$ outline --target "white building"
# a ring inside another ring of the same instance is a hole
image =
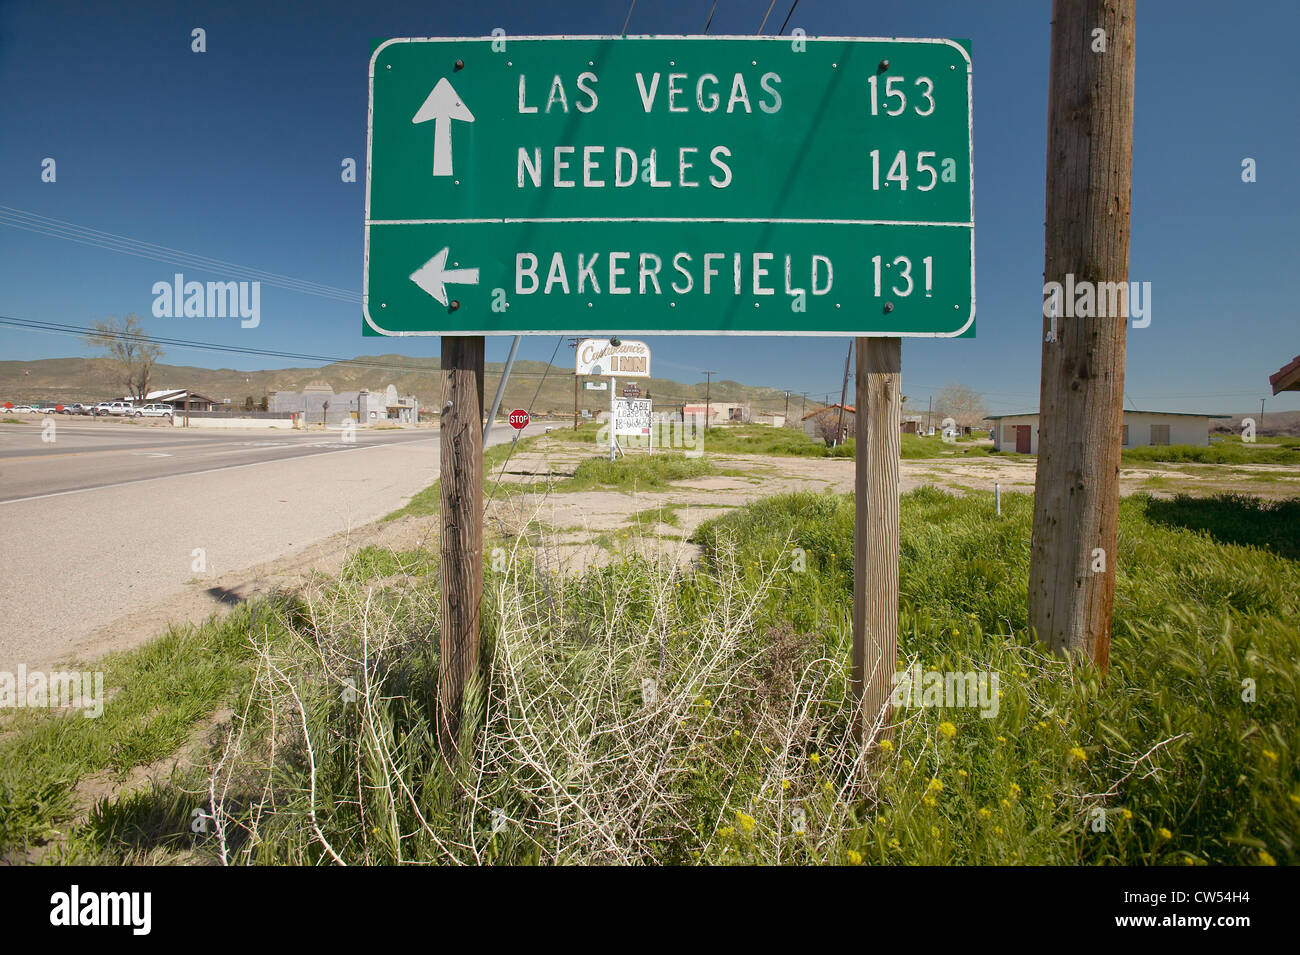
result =
[[[1209,446],[1209,427],[1211,419],[1228,419],[1227,415],[1124,410],[1122,421],[1122,447],[1182,445]],[[1038,454],[1039,418],[1038,412],[990,416],[986,419],[992,423],[994,448],[998,451]]]

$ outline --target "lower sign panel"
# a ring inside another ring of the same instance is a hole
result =
[[[966,224],[904,225],[839,222],[526,221],[368,222],[368,284],[364,296],[365,332],[372,335],[574,333],[600,328],[631,334],[875,335],[949,337],[974,335],[973,227]]]

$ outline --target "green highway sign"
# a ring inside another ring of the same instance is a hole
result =
[[[388,39],[371,56],[365,229],[364,332],[375,335],[564,333],[952,336],[973,336],[975,315],[970,55],[965,40],[790,37],[513,37]]]

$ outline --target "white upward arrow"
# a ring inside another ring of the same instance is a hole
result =
[[[451,140],[451,120],[474,122],[474,116],[464,104],[446,77],[440,79],[413,118],[413,124],[420,124],[431,120],[435,122],[434,135],[433,176],[448,176],[453,174],[453,162]]]
[[[479,268],[446,269],[445,265],[449,252],[449,247],[444,247],[422,266],[410,275],[410,279],[444,306],[448,305],[445,284],[462,284],[477,285],[479,281]]]

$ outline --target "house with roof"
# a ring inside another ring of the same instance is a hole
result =
[[[1211,420],[1228,419],[1230,415],[1132,410],[1125,409],[1123,413],[1121,439],[1123,448],[1150,446],[1185,445],[1208,446]],[[987,416],[986,420],[990,422],[995,451],[1038,454],[1039,412]]]
[[[811,439],[840,443],[855,433],[855,407],[836,403],[816,409],[804,415],[802,421],[802,429]],[[836,442],[836,431],[842,425],[843,430]],[[841,406],[844,411],[841,416]]]
[[[175,411],[185,411],[187,398],[190,412],[212,411],[227,404],[225,400],[215,398],[185,389],[169,389],[152,390],[142,399],[126,396],[118,400],[140,404],[151,403],[169,404]]]
[[[1270,376],[1269,380],[1273,390],[1273,394],[1277,395],[1284,391],[1300,391],[1300,356],[1296,356],[1292,361]]]

